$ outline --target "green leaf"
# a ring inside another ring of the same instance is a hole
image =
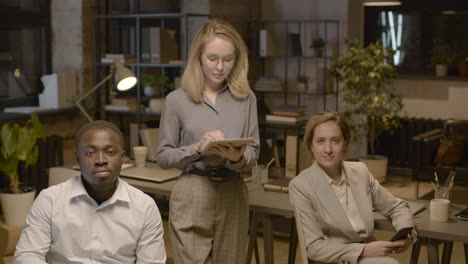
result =
[[[44,140],[45,140],[45,135],[43,127],[36,113],[32,113],[31,118],[31,120],[36,132],[37,132],[38,136]]]
[[[25,161],[25,167],[28,167],[35,164],[37,161],[39,152],[38,150],[38,146],[36,145],[31,152],[29,152]]]

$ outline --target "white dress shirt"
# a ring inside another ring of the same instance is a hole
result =
[[[325,176],[333,189],[335,194],[347,216],[354,230],[359,236],[364,238],[368,236],[364,222],[361,216],[350,187],[349,187],[346,176],[343,169],[342,172],[340,182],[336,182],[326,175]]]
[[[80,175],[42,191],[36,199],[27,218],[25,227],[17,245],[15,255],[15,264],[28,263],[165,263],[166,257],[163,235],[163,228],[160,213],[153,199],[139,190],[118,178],[118,186],[111,198],[99,205],[89,196],[84,187]]]

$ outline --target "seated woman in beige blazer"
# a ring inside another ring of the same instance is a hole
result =
[[[395,197],[375,180],[365,165],[360,162],[350,162],[344,161],[345,153],[351,138],[351,132],[349,126],[337,112],[324,112],[311,117],[307,124],[304,139],[304,144],[315,159],[312,166],[304,170],[292,180],[289,186],[290,199],[300,212],[308,258],[316,263],[399,263],[394,259],[388,256],[393,253],[399,253],[408,249],[415,237],[415,232],[405,239],[393,242],[385,241],[375,241],[372,235],[374,227],[373,208],[391,220],[396,230],[408,227],[414,227],[412,215],[406,202]]]

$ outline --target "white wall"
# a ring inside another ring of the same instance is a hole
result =
[[[398,90],[404,97],[404,107],[402,112],[402,116],[425,118],[435,118],[446,119],[451,118],[468,120],[468,81],[455,81],[433,80],[400,80],[393,81]]]
[[[52,41],[52,68],[53,72],[82,72],[83,66],[83,52],[82,15],[82,1],[72,0],[51,0],[51,21]],[[85,43],[88,45],[93,45],[90,43]]]

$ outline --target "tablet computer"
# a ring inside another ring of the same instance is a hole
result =
[[[232,146],[237,147],[241,147],[246,144],[253,142],[253,138],[234,138],[234,139],[214,140],[210,141],[203,150],[201,154],[203,155],[214,154],[216,154],[208,150],[210,149],[210,148],[214,146],[218,146],[218,145],[227,147]]]
[[[407,228],[400,229],[390,240],[391,242],[399,240],[403,240],[407,238],[409,234],[411,234],[413,227],[405,227]]]

